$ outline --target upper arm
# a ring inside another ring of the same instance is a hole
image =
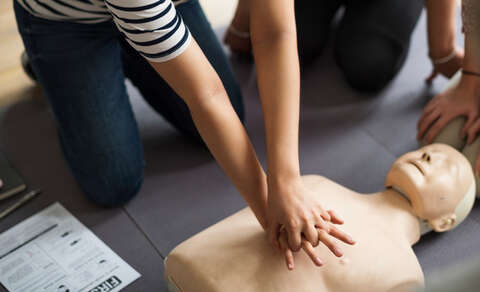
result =
[[[158,62],[164,62],[172,59],[184,52],[189,45],[192,38],[180,15],[176,11],[175,6],[171,0],[105,0],[106,5],[113,17],[115,23],[121,33],[130,45],[149,61]]]
[[[188,105],[204,101],[209,98],[220,96],[226,93],[220,78],[203,53],[197,43],[193,40],[191,45],[180,55],[175,58],[165,62],[149,62],[157,72]]]
[[[188,103],[201,97],[214,95],[223,90],[223,86],[218,76],[197,44],[175,8],[171,0],[104,0],[112,15],[115,23],[127,42],[145,58],[162,78],[170,85],[174,91]]]

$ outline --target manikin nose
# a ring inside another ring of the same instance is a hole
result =
[[[421,157],[422,160],[427,162],[431,162],[431,155],[429,153],[425,152],[424,152]]]

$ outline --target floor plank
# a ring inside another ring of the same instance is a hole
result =
[[[15,18],[13,10],[12,1],[0,1],[0,39],[2,40],[0,43],[0,107],[7,105],[22,98],[24,92],[30,89],[34,86],[34,83],[26,76],[21,67],[20,56],[24,48],[22,41],[17,29]]]

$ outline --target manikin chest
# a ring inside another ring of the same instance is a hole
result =
[[[179,245],[168,257],[166,272],[167,278],[178,285],[182,292],[199,291],[213,292],[228,291],[261,291],[266,292],[315,291],[400,291],[395,287],[418,286],[423,285],[423,274],[419,264],[403,231],[400,219],[397,226],[387,223],[382,216],[389,216],[380,212],[375,212],[376,206],[354,193],[327,180],[307,177],[305,184],[311,189],[321,191],[322,201],[327,209],[333,209],[342,215],[346,222],[341,228],[352,236],[358,243],[352,247],[341,243],[344,254],[342,258],[335,257],[325,246],[319,245],[316,249],[317,253],[326,265],[317,268],[303,252],[296,253],[294,271],[287,271],[282,254],[275,250],[268,244],[264,233],[250,210],[245,209],[220,222]]]

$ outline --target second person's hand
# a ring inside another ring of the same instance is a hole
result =
[[[465,138],[468,130],[479,115],[480,105],[480,79],[474,76],[462,75],[461,79],[458,85],[443,92],[434,97],[425,107],[423,113],[418,122],[417,128],[418,130],[417,140],[424,140],[427,144],[431,143],[438,134],[450,121],[459,116],[465,116],[467,120],[466,124],[459,134],[460,138]]]

